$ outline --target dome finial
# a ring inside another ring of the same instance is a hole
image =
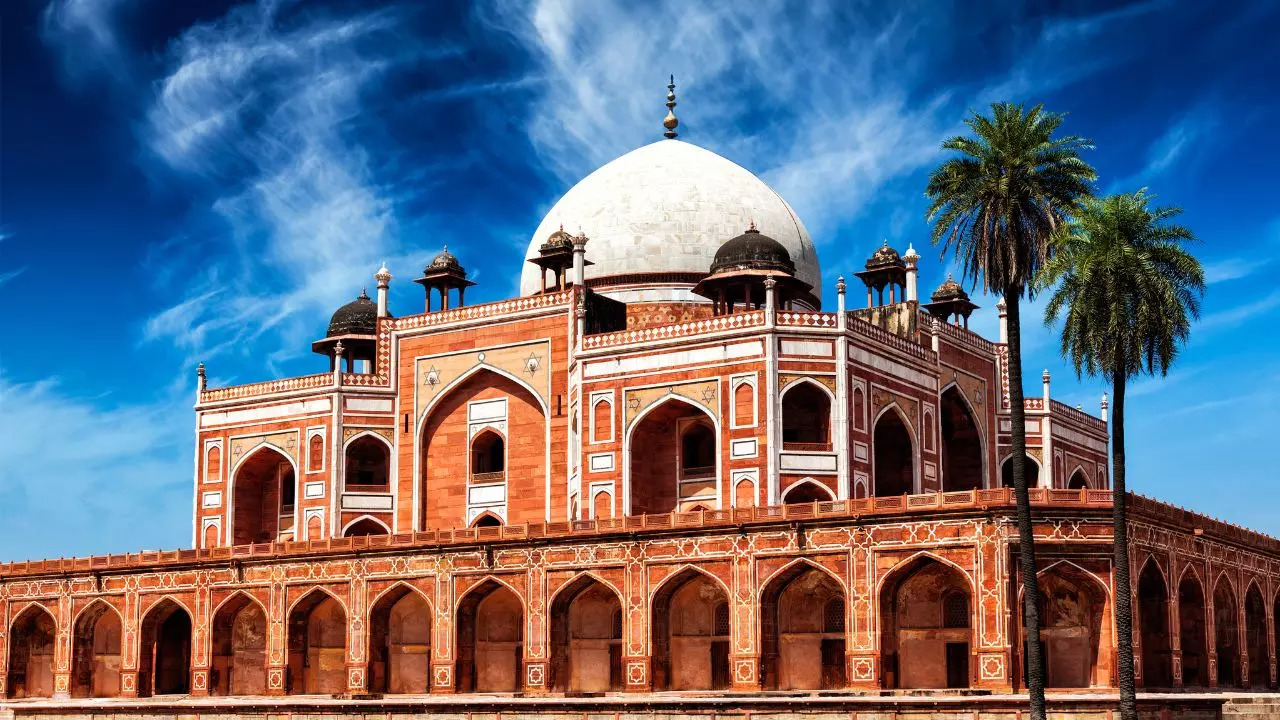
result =
[[[671,75],[668,87],[668,91],[666,105],[669,111],[663,121],[663,125],[666,129],[664,136],[669,139],[673,139],[677,137],[676,127],[680,124],[674,113],[674,109],[677,104],[674,90],[675,86],[673,74]]]

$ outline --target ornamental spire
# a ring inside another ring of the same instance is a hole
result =
[[[677,137],[676,129],[679,123],[677,118],[674,113],[674,109],[677,104],[674,89],[675,89],[674,76],[670,75],[666,105],[669,111],[663,121],[663,125],[666,129],[663,136],[669,139],[673,139]]]

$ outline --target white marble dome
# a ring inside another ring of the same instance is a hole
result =
[[[589,239],[585,255],[592,264],[586,270],[588,279],[649,273],[707,273],[720,245],[746,231],[753,219],[760,232],[779,241],[789,251],[799,279],[813,286],[814,297],[821,299],[820,267],[812,239],[793,209],[775,190],[744,168],[708,150],[674,139],[663,139],[630,152],[600,167],[575,185],[550,209],[531,238],[525,259],[536,257],[540,246],[562,226],[575,235],[581,230]],[[600,285],[599,290],[627,302],[679,300],[703,300],[689,293],[687,284],[655,281],[649,285],[623,284],[610,290]],[[542,290],[537,267],[526,262],[521,279],[521,294],[528,295]]]

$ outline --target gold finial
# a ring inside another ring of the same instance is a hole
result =
[[[752,232],[750,233],[758,232],[757,226],[755,222],[753,216],[750,220],[749,225],[747,232]]]
[[[680,124],[674,113],[674,109],[677,104],[674,90],[675,86],[674,81],[674,76],[672,75],[669,82],[666,105],[669,111],[663,121],[663,125],[666,129],[664,136],[669,139],[673,139],[677,137],[676,127]]]

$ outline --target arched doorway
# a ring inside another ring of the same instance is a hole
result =
[[[266,650],[268,626],[265,613],[261,605],[246,594],[237,594],[224,602],[215,613],[213,620],[212,649],[213,653],[210,680],[210,693],[219,696],[244,696],[266,694]]]
[[[729,661],[730,616],[728,597],[722,585],[706,574],[687,568],[664,584],[654,596],[652,612],[652,639],[654,690],[701,690],[724,689],[730,686]]]
[[[192,620],[186,609],[171,599],[165,597],[149,610],[141,623],[138,665],[138,690],[140,696],[155,695],[186,694],[190,687],[190,670],[192,631]]]
[[[421,427],[419,458],[419,529],[466,527],[478,512],[492,510],[503,514],[508,524],[545,521],[545,506],[535,503],[511,501],[506,468],[518,467],[521,480],[539,482],[546,476],[546,420],[541,399],[526,386],[501,373],[483,368],[447,390],[433,402]]]
[[[1170,643],[1168,594],[1163,574],[1154,561],[1148,561],[1138,577],[1138,614],[1141,643],[1141,656],[1143,684],[1145,688],[1168,688],[1173,686],[1171,647]]]
[[[835,499],[828,489],[811,480],[806,480],[793,485],[784,492],[782,499],[782,504],[805,504],[815,502],[828,502]]]
[[[1067,485],[1067,489],[1077,490],[1082,489],[1088,489],[1088,482],[1083,470],[1079,468],[1077,468],[1070,478]]]
[[[390,448],[383,439],[369,434],[364,434],[355,438],[346,446],[345,457],[345,473],[344,480],[347,490],[357,492],[386,492],[389,487],[390,461]]]
[[[54,657],[57,632],[55,620],[48,610],[41,606],[33,604],[24,609],[12,623],[9,638],[8,696],[12,698],[52,697],[54,689]]]
[[[882,680],[886,688],[967,688],[971,685],[972,605],[970,583],[958,569],[932,558],[921,557],[894,571],[880,589]]]
[[[1034,488],[1038,486],[1040,469],[1039,463],[1028,454],[1025,458],[1025,473],[1028,488]],[[1012,456],[1004,460],[1001,467],[1001,486],[1007,488],[1014,488]]]
[[[75,624],[73,639],[72,678],[71,696],[79,698],[92,697],[114,697],[120,694],[120,680],[122,641],[122,626],[119,613],[105,602],[96,601],[81,613]]]
[[[524,624],[523,607],[519,598],[509,587],[493,580],[487,580],[468,592],[459,604],[457,616],[458,690],[462,692],[513,692],[522,689],[523,666]]]
[[[622,608],[616,592],[590,576],[580,576],[558,593],[552,604],[551,619],[551,687],[557,691],[580,692],[601,692],[623,690],[622,653]]]
[[[1254,688],[1266,688],[1270,682],[1269,653],[1267,640],[1266,611],[1263,597],[1256,584],[1251,583],[1246,593],[1245,608],[1246,649],[1249,662],[1249,685]]]
[[[372,518],[366,517],[349,524],[343,534],[344,537],[361,537],[377,535],[385,535],[389,534],[388,528],[383,524]]]
[[[262,445],[242,462],[235,471],[232,495],[232,538],[235,545],[269,542],[279,539],[293,539],[296,487],[296,480],[293,465],[287,456],[273,447]]]
[[[314,590],[295,605],[289,615],[288,626],[288,693],[293,694],[338,694],[346,691],[346,647],[347,621],[345,609],[335,597],[320,590]]]
[[[783,450],[829,452],[831,448],[830,426],[831,422],[831,402],[828,393],[813,382],[800,381],[787,388],[782,395]]]
[[[810,565],[801,563],[792,566],[772,579],[761,594],[761,670],[763,687],[776,690],[803,690],[836,689],[845,687],[845,596],[840,586],[829,574]]]
[[[647,412],[630,430],[628,442],[630,461],[630,514],[661,514],[675,510],[686,511],[699,504],[715,507],[717,503],[718,445],[715,431],[706,412],[692,404],[673,396]]]
[[[1111,668],[1111,627],[1106,592],[1098,581],[1074,565],[1058,564],[1042,572],[1039,577],[1039,611],[1041,627],[1042,657],[1045,663],[1045,686],[1052,688],[1083,688],[1109,685]]]
[[[1178,591],[1179,634],[1182,662],[1182,675],[1183,685],[1189,687],[1208,687],[1208,661],[1205,620],[1206,616],[1204,592],[1198,579],[1192,572],[1184,573]]]
[[[1222,576],[1215,587],[1213,598],[1214,629],[1217,670],[1217,687],[1222,688],[1231,688],[1241,685],[1240,654],[1238,642],[1237,606],[1234,592],[1226,578]]]
[[[370,613],[370,629],[368,681],[370,692],[396,694],[424,694],[430,691],[430,667],[432,628],[432,610],[422,594],[408,586],[400,585],[391,589],[376,602]]]
[[[940,404],[942,484],[943,490],[948,492],[981,489],[984,485],[984,473],[983,450],[980,429],[973,414],[958,388],[953,385],[942,393]]]
[[[893,408],[882,414],[876,422],[873,438],[874,494],[878,497],[911,494],[914,490],[914,443],[901,414]]]

